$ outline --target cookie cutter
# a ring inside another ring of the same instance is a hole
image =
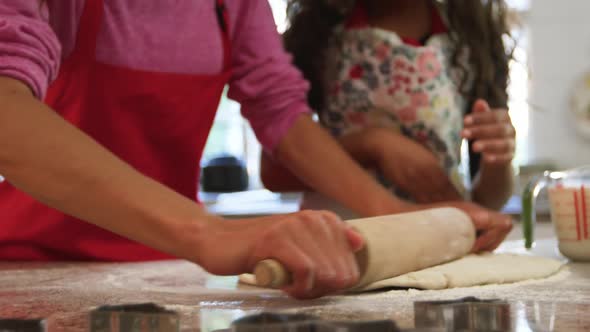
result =
[[[457,300],[443,301],[419,301],[414,303],[414,319],[416,328],[442,328],[446,331],[507,331],[511,330],[510,304],[506,301],[495,299],[483,300],[473,297],[466,297]]]
[[[473,297],[467,297],[455,300],[439,301],[419,301],[414,303],[414,328],[406,329],[400,329],[393,320],[355,321],[335,321],[323,320],[315,316],[302,314],[263,313],[244,317],[233,322],[229,329],[219,330],[215,332],[363,332],[367,331],[374,332],[432,332],[465,331],[491,332],[511,330],[510,306],[508,302],[496,299],[483,300]]]
[[[162,307],[152,303],[144,303],[142,304],[133,304],[106,306],[99,307],[91,311],[90,316],[90,332],[178,332],[180,329],[180,317],[176,312],[168,310]]]
[[[321,319],[312,315],[300,314],[266,313],[261,313],[255,315],[247,316],[234,321],[229,329],[219,330],[215,332],[364,332],[368,331],[375,332],[398,332],[400,331],[394,321],[388,320],[358,321],[330,321]]]
[[[47,332],[46,321],[43,319],[27,319],[23,320],[19,319],[0,319],[0,332]]]

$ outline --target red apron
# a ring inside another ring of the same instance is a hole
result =
[[[142,173],[192,199],[196,199],[199,173],[199,163],[223,89],[230,77],[230,43],[228,22],[223,0],[216,0],[216,7],[224,50],[224,68],[221,74],[210,75],[174,74],[127,69],[98,62],[95,58],[97,36],[102,22],[103,0],[87,0],[80,22],[75,51],[63,62],[58,78],[49,89],[46,102],[62,116]],[[5,182],[0,184],[0,260],[86,260],[131,261],[166,259],[170,256],[49,208]]]

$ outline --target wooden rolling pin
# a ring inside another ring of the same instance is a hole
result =
[[[464,256],[470,252],[475,242],[476,234],[474,227],[469,217],[463,212],[455,208],[439,208],[408,213],[352,220],[346,221],[358,231],[365,240],[365,247],[355,255],[362,276],[355,288],[361,288],[373,282],[379,281],[444,263]],[[258,262],[254,271],[256,283],[259,287],[280,288],[291,283],[291,274],[285,269],[281,263],[273,259],[269,259]]]

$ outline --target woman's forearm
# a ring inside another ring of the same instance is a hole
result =
[[[332,198],[356,212],[366,216],[400,212],[406,203],[397,198],[382,186],[345,152],[341,146],[307,116],[300,116],[294,125],[280,143],[275,153],[277,160],[299,178],[303,183]]]
[[[0,78],[0,173],[12,184],[47,205],[121,235],[168,253],[195,261],[197,253],[192,251],[193,243],[204,223],[211,218],[195,203],[136,171],[75,127],[68,123],[45,105],[34,98],[26,86],[19,82],[8,78]]]
[[[260,166],[260,175],[262,183],[266,189],[276,192],[296,192],[309,191],[312,189],[294,175],[290,170],[274,159],[267,153],[263,151],[261,155]]]
[[[299,191],[307,191],[312,189],[298,178],[288,169],[279,162],[263,151],[261,158],[261,179],[266,188],[272,191],[280,192]],[[349,155],[353,159],[363,167],[376,167],[378,156],[377,141],[379,138],[373,128],[369,129],[346,135],[337,139],[340,145]]]
[[[491,209],[500,210],[512,195],[514,190],[514,172],[511,164],[501,165],[486,165],[482,162],[479,173],[474,181],[473,190],[473,200],[482,205]]]

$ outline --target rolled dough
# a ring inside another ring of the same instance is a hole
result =
[[[472,248],[475,241],[475,229],[469,217],[463,212],[454,208],[439,208],[408,213],[346,221],[359,232],[365,240],[365,248],[358,253],[356,258],[361,272],[361,278],[356,288],[362,288],[376,281],[387,279],[455,260],[468,254]]]
[[[395,287],[425,289],[435,290],[440,289],[476,286],[492,284],[504,284],[533,279],[541,279],[555,274],[562,267],[562,262],[552,259],[540,257],[510,254],[501,254],[486,253],[478,255],[469,255],[458,260],[396,277],[376,282],[357,290],[364,291]]]
[[[395,277],[375,282],[362,287],[353,289],[352,292],[360,292],[391,288],[410,288],[434,290],[450,288],[466,287],[493,284],[504,284],[533,279],[539,279],[551,276],[559,271],[563,263],[554,259],[524,255],[483,253],[479,255],[469,255],[451,262]],[[240,277],[240,282],[247,284],[255,285],[255,278],[251,275],[244,275]]]

